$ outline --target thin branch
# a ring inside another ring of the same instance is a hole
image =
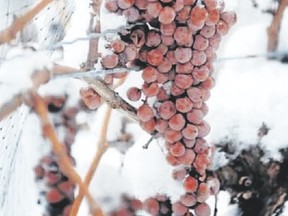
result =
[[[269,26],[267,30],[268,36],[268,52],[274,52],[277,48],[279,39],[279,35],[281,24],[282,19],[285,9],[288,5],[288,0],[281,0],[281,1],[274,17],[273,18],[271,25]]]
[[[84,184],[88,187],[98,167],[100,161],[103,155],[106,151],[108,147],[107,142],[107,131],[110,118],[112,109],[109,106],[108,108],[105,115],[103,124],[102,129],[100,135],[100,139],[97,146],[97,151],[86,176],[85,179]],[[78,211],[82,201],[84,195],[83,191],[80,191],[78,195],[74,201],[70,215],[71,216],[77,216]]]
[[[87,78],[82,78],[100,95],[106,102],[106,103],[114,109],[117,109],[124,114],[130,118],[137,122],[139,121],[137,116],[136,113],[136,108],[131,105],[123,99],[117,93],[112,90],[101,80],[93,78],[85,77]]]
[[[8,43],[15,38],[18,32],[22,31],[27,24],[40,12],[49,4],[54,0],[42,0],[37,4],[30,10],[25,14],[14,20],[13,23],[9,27],[5,29],[0,32],[0,45],[4,43]]]
[[[4,104],[0,107],[0,121],[1,121],[12,113],[19,107],[23,104],[24,101],[23,94],[21,93],[15,96],[9,101]]]
[[[44,136],[49,139],[52,145],[52,148],[59,161],[59,165],[64,174],[71,179],[74,183],[78,185],[80,189],[85,195],[88,201],[90,209],[90,213],[94,216],[104,216],[104,215],[101,209],[95,201],[91,195],[86,185],[82,182],[81,178],[72,166],[69,158],[66,153],[65,149],[63,145],[59,140],[54,129],[52,124],[48,116],[48,110],[46,105],[43,99],[35,92],[31,92],[31,96],[33,97],[34,109],[38,116],[42,124]]]

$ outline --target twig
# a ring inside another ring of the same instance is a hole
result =
[[[9,101],[4,104],[0,107],[0,121],[1,121],[13,112],[19,107],[21,106],[24,101],[23,94],[21,93],[19,94],[18,94]]]
[[[269,26],[267,30],[268,36],[268,52],[273,52],[277,49],[279,37],[279,35],[281,24],[282,19],[285,9],[286,8],[288,4],[288,0],[281,0],[281,1],[274,17],[273,18],[271,25]]]
[[[89,33],[99,33],[101,32],[100,17],[100,8],[101,0],[93,0],[91,5],[93,9],[93,11],[91,14],[90,18]],[[87,60],[83,67],[84,70],[89,70],[94,69],[94,65],[100,55],[98,48],[98,46],[99,38],[95,38],[90,40],[88,53]]]
[[[34,109],[38,116],[42,124],[44,136],[49,139],[52,145],[52,148],[59,161],[59,166],[65,175],[69,177],[74,183],[78,185],[80,189],[85,195],[88,201],[90,209],[90,213],[94,216],[104,216],[104,215],[101,209],[97,204],[91,195],[86,185],[82,182],[81,178],[71,165],[71,162],[65,151],[63,144],[59,140],[54,129],[50,120],[49,120],[47,107],[43,99],[35,92],[31,92],[31,96],[33,97]]]
[[[108,108],[105,115],[103,124],[100,136],[100,141],[99,139],[97,151],[86,176],[85,179],[84,184],[88,187],[94,175],[94,174],[98,167],[100,161],[103,155],[106,151],[108,147],[107,142],[107,131],[110,118],[112,109],[109,106]],[[77,216],[78,211],[82,201],[84,195],[83,191],[80,191],[73,203],[72,209],[70,215],[71,216]]]
[[[27,24],[29,22],[41,11],[49,4],[54,0],[42,0],[37,4],[30,10],[27,13],[20,17],[15,19],[11,25],[7,28],[1,31],[0,34],[0,45],[4,43],[8,43],[15,38],[18,32],[23,30],[23,29]]]

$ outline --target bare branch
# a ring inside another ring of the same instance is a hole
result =
[[[31,96],[33,97],[34,109],[38,116],[42,124],[44,136],[49,139],[52,145],[52,149],[59,161],[59,166],[65,175],[69,177],[73,182],[79,186],[80,190],[84,193],[87,198],[89,205],[90,209],[90,213],[94,216],[104,216],[104,215],[101,209],[95,201],[91,195],[87,187],[83,182],[78,174],[72,166],[71,161],[67,155],[63,144],[59,140],[54,129],[52,124],[48,116],[48,110],[46,105],[43,99],[35,92],[31,92]]]
[[[108,147],[107,142],[107,134],[108,126],[111,115],[111,113],[112,109],[109,107],[106,112],[100,136],[100,140],[97,145],[97,151],[86,176],[85,179],[84,184],[88,187],[93,177],[101,159]],[[83,198],[85,194],[81,191],[80,192],[74,201],[70,215],[71,216],[77,216],[77,214]]]
[[[267,30],[268,36],[268,52],[273,52],[277,49],[279,37],[279,35],[281,24],[282,19],[285,9],[286,8],[288,4],[288,0],[281,0],[280,4],[273,19],[271,24],[268,28]]]
[[[83,78],[87,83],[91,85],[91,86],[106,102],[106,103],[114,109],[117,109],[124,114],[130,118],[137,122],[139,121],[137,116],[136,113],[136,108],[131,105],[123,99],[115,92],[108,87],[104,82],[99,79],[92,78],[86,77],[88,78]]]
[[[0,34],[0,45],[4,43],[8,43],[15,38],[18,32],[22,31],[27,24],[29,22],[41,11],[49,4],[54,0],[42,0],[37,4],[30,10],[27,13],[20,17],[15,19],[11,25],[7,28],[1,31]]]

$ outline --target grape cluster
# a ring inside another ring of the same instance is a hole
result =
[[[74,193],[75,185],[68,177],[64,175],[60,168],[56,155],[52,152],[51,152],[41,158],[38,165],[34,169],[36,180],[39,186],[40,191],[39,204],[45,205],[45,215],[50,216],[68,216],[70,212],[74,198]],[[71,146],[74,142],[75,136],[78,130],[75,119],[75,116],[79,110],[79,108],[75,107],[66,108],[64,105],[67,98],[64,96],[47,96],[45,99],[49,111],[52,115],[56,130],[60,129],[63,133],[63,137],[62,142],[64,144],[66,152],[70,159],[72,164],[75,164],[73,157],[71,155]]]
[[[172,204],[173,213],[180,216],[195,213],[196,216],[210,215],[210,208],[205,202],[210,195],[219,192],[219,183],[217,179],[207,177],[206,171],[210,163],[210,148],[204,137],[211,131],[208,123],[203,119],[209,110],[206,103],[210,96],[210,89],[214,87],[213,70],[213,62],[216,58],[216,51],[219,47],[222,37],[227,34],[229,29],[236,22],[236,15],[232,12],[224,11],[224,3],[216,0],[106,0],[106,8],[112,12],[125,15],[129,24],[136,24],[131,28],[120,32],[120,39],[111,42],[110,47],[114,53],[103,58],[101,63],[106,69],[121,66],[139,65],[143,68],[142,75],[144,82],[141,88],[132,86],[127,92],[128,100],[137,101],[144,97],[143,104],[138,108],[137,113],[142,128],[150,133],[156,133],[165,138],[167,150],[167,162],[175,167],[173,177],[177,180],[181,181],[186,192],[178,202]]]

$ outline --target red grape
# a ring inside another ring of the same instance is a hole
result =
[[[193,43],[192,31],[187,27],[177,27],[174,34],[174,38],[176,42],[179,46],[182,46],[191,47]]]
[[[151,30],[153,31],[149,31],[146,37],[146,45],[149,47],[157,47],[161,42],[160,34],[158,32]]]
[[[135,2],[135,0],[117,0],[117,1],[119,8],[124,9],[128,9],[126,8],[132,7]]]
[[[186,215],[186,214],[188,210],[189,209],[180,202],[177,202],[172,204],[173,215],[178,216],[182,216]]]
[[[166,101],[162,103],[158,109],[158,110],[160,117],[166,120],[169,120],[172,116],[176,114],[176,108],[173,102],[171,101]]]
[[[195,216],[210,216],[211,214],[211,210],[208,204],[204,203],[200,203],[200,204],[196,206],[194,210],[195,212]]]
[[[192,52],[191,48],[178,47],[174,52],[175,58],[178,62],[183,64],[184,63],[188,62],[191,58],[192,56]]]
[[[135,87],[130,87],[127,92],[127,96],[129,100],[134,101],[138,101],[141,97],[141,90],[139,88]]]
[[[162,8],[160,11],[159,17],[158,18],[159,22],[164,24],[168,24],[173,22],[176,15],[176,13],[174,9],[170,7],[166,6],[167,7]]]
[[[107,55],[102,58],[101,61],[102,64],[104,68],[115,68],[117,65],[119,60],[118,55],[114,54],[110,54],[112,55]]]
[[[140,106],[137,111],[137,115],[141,122],[142,121],[144,122],[148,121],[154,117],[154,114],[152,109],[149,105],[145,104],[144,104]]]
[[[197,202],[196,197],[192,194],[184,194],[186,195],[182,195],[180,199],[181,203],[186,206],[189,207],[194,206]]]
[[[163,60],[163,53],[158,49],[154,49],[150,51],[147,54],[147,61],[150,65],[157,66],[161,64]]]
[[[185,153],[185,146],[180,142],[176,142],[176,143],[172,145],[169,149],[170,152],[173,156],[178,157],[183,156]]]
[[[182,136],[181,132],[170,129],[167,129],[165,133],[165,140],[171,143],[173,143],[179,141],[182,137]]]
[[[195,126],[191,124],[187,124],[187,125],[182,131],[183,138],[184,136],[187,139],[193,140],[194,139],[198,136],[198,128]]]
[[[193,104],[189,98],[188,97],[185,97],[181,98],[177,98],[175,103],[176,107],[176,108],[179,112],[186,113],[187,113],[192,110]]]
[[[184,180],[183,182],[183,186],[186,191],[192,193],[196,191],[198,187],[198,180],[191,176],[187,176]]]
[[[185,74],[177,74],[175,78],[175,82],[176,86],[182,89],[187,89],[192,86],[193,83],[193,79],[191,75]]]
[[[151,66],[147,66],[149,67],[145,67],[142,73],[142,77],[145,82],[149,83],[153,82],[157,80],[158,74],[159,73],[156,68],[155,68]]]
[[[170,128],[174,130],[179,131],[185,126],[186,121],[183,115],[179,113],[177,114],[176,114],[172,117],[170,119],[168,123]]]

